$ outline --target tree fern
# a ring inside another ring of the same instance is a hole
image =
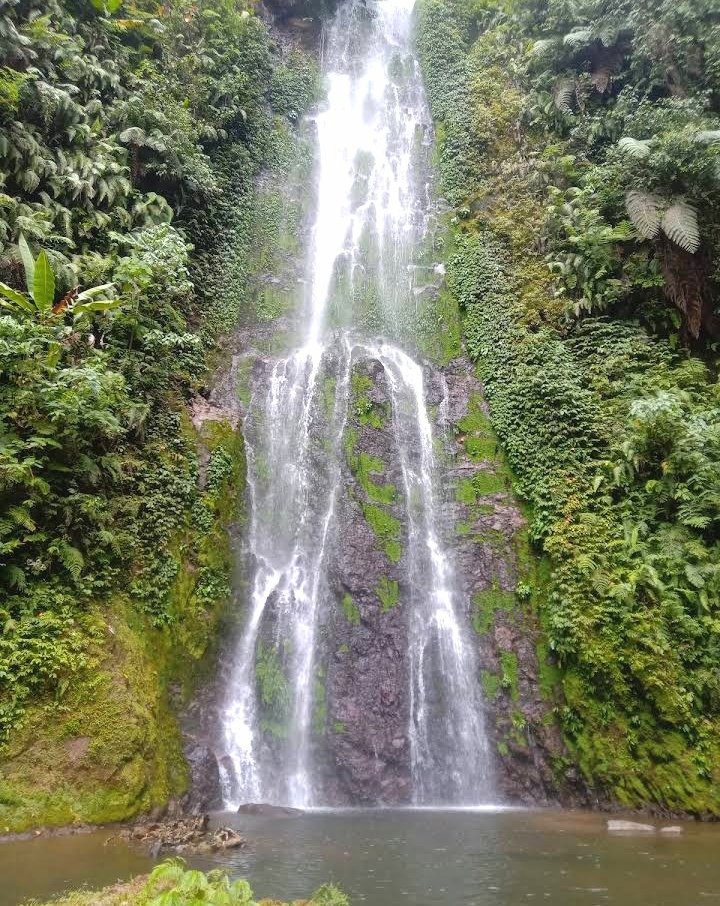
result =
[[[655,239],[659,235],[665,202],[663,198],[655,194],[632,190],[626,194],[626,208],[631,221],[636,230],[644,239]]]
[[[697,212],[695,208],[682,199],[678,199],[666,210],[662,218],[661,226],[663,231],[671,241],[690,253],[695,253],[700,245],[700,239]]]
[[[620,139],[617,146],[632,157],[641,158],[647,157],[650,153],[650,140],[640,140],[627,136]]]
[[[597,37],[605,48],[609,48],[613,47],[617,44],[620,30],[616,25],[602,25],[597,33]]]
[[[557,50],[559,42],[557,38],[547,38],[534,41],[530,50],[530,55],[534,57],[539,57],[549,52],[553,52]]]
[[[572,48],[576,48],[589,45],[594,39],[592,28],[586,27],[581,27],[573,30],[564,36],[563,41],[564,44]]]
[[[702,130],[695,133],[693,137],[697,141],[704,144],[712,144],[720,141],[720,130]]]

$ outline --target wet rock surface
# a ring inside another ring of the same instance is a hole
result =
[[[407,624],[405,563],[391,561],[362,509],[375,504],[361,482],[357,457],[369,457],[382,471],[372,471],[365,477],[377,486],[402,488],[402,478],[393,436],[387,380],[381,364],[373,359],[354,366],[355,380],[366,378],[361,409],[355,394],[350,401],[348,427],[354,441],[342,463],[342,484],[337,509],[335,542],[329,562],[329,583],[333,599],[327,627],[327,682],[328,714],[326,742],[330,758],[324,781],[331,800],[350,804],[407,803],[411,794],[408,730]],[[398,498],[380,509],[400,522],[400,546],[404,551],[407,528],[403,517],[404,502]],[[397,602],[382,601],[378,589],[394,587],[390,583],[397,583]],[[363,419],[357,412],[369,408],[375,417]]]
[[[246,803],[239,806],[237,810],[238,814],[285,817],[298,816],[304,814],[303,810],[285,806],[279,806],[266,803]]]
[[[195,814],[221,808],[223,803],[219,766],[215,753],[208,745],[193,741],[184,748],[190,774],[190,787],[184,805],[185,810]]]
[[[354,371],[367,379],[361,407],[351,398],[346,429],[353,431],[352,455],[344,444],[341,480],[326,567],[328,583],[319,633],[313,747],[318,799],[328,805],[405,804],[412,798],[409,726],[408,602],[409,590],[406,557],[407,523],[401,469],[392,429],[387,379],[379,361],[365,359]],[[425,390],[437,440],[438,496],[441,534],[452,559],[456,585],[456,605],[470,630],[478,654],[479,682],[485,690],[485,721],[494,754],[496,785],[491,799],[528,804],[588,804],[584,787],[574,772],[559,776],[553,767],[565,753],[561,735],[551,712],[556,702],[552,688],[543,688],[539,625],[530,600],[521,597],[529,558],[523,517],[489,427],[482,389],[468,360],[458,359],[442,370],[425,367]],[[192,786],[183,806],[194,813],[219,807],[222,746],[218,741],[218,727],[237,628],[231,629],[216,679],[197,695],[186,716],[187,747]],[[351,457],[361,454],[383,464],[381,473],[370,472],[369,479],[379,487],[394,485],[399,495],[382,509],[398,521],[401,556],[393,563],[363,512],[370,499]],[[266,385],[273,357],[256,355],[249,378],[253,391]],[[263,757],[276,762],[286,742],[270,737],[263,741]],[[377,590],[397,582],[397,601],[382,600]],[[474,480],[480,491],[472,500],[463,492]],[[242,614],[243,588],[239,587],[237,616]],[[361,417],[369,405],[379,419]],[[330,362],[329,369],[339,371],[339,361]]]

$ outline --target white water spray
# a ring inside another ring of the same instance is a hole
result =
[[[328,593],[325,567],[341,479],[342,439],[348,418],[351,366],[362,360],[377,359],[385,369],[392,406],[394,432],[408,509],[409,653],[410,740],[413,799],[417,804],[477,804],[490,799],[490,772],[475,654],[454,595],[451,567],[442,545],[435,498],[432,426],[426,409],[422,368],[396,344],[364,338],[376,333],[400,338],[414,309],[419,267],[415,261],[429,215],[422,168],[429,144],[430,126],[418,65],[409,52],[412,0],[354,0],[340,9],[326,44],[327,103],[316,118],[319,167],[316,210],[310,253],[305,339],[301,347],[272,367],[265,397],[253,399],[245,426],[252,519],[248,538],[254,571],[245,624],[237,648],[223,719],[224,751],[221,767],[226,805],[263,800],[303,807],[321,805],[314,774],[312,728],[318,624]],[[334,410],[320,418],[322,386],[329,373],[334,377]],[[283,714],[283,727],[268,725],[267,710]],[[283,671],[266,651],[282,649]]]

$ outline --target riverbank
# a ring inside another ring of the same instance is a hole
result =
[[[200,895],[226,894],[227,899],[222,900],[230,906],[289,906],[273,899],[266,899],[251,904],[252,891],[246,881],[231,882],[224,872],[199,873],[186,870],[178,863],[167,862],[159,866],[149,874],[108,886],[100,890],[70,892],[41,904],[38,900],[28,901],[27,906],[152,906],[164,902],[167,895],[177,894],[179,898],[176,902],[180,904],[199,902]],[[347,906],[347,900],[341,892],[332,885],[324,885],[313,894],[312,899],[293,901],[295,906]]]

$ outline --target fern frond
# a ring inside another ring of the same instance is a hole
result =
[[[4,576],[7,588],[14,588],[20,591],[24,590],[26,586],[26,577],[23,570],[14,564],[10,564],[2,568],[1,572]]]
[[[133,144],[144,145],[146,140],[147,136],[144,130],[138,127],[133,126],[125,129],[118,136],[118,140],[125,144]]]
[[[592,29],[586,27],[584,28],[574,29],[574,30],[565,35],[563,41],[564,45],[575,48],[590,44],[594,39]]]
[[[29,531],[34,531],[36,528],[36,524],[32,518],[29,511],[25,507],[19,506],[14,506],[9,508],[8,513],[9,515],[15,523],[17,525]]]
[[[644,158],[648,156],[650,152],[650,140],[639,140],[627,136],[620,139],[618,143],[619,148],[631,156],[637,158]]]
[[[611,48],[617,43],[619,35],[619,27],[607,25],[602,27],[597,31],[597,36],[602,44],[606,48]]]
[[[530,55],[534,57],[538,57],[549,51],[552,51],[556,49],[559,40],[555,38],[549,38],[547,39],[541,39],[534,42],[530,50]]]
[[[554,87],[553,95],[555,107],[562,112],[570,114],[573,112],[572,107],[572,102],[575,96],[575,79],[564,78],[559,80]]]
[[[65,542],[59,542],[56,547],[57,554],[62,564],[68,571],[74,580],[79,580],[85,564],[82,553],[76,548]]]
[[[677,199],[664,213],[661,224],[662,229],[669,239],[683,249],[693,254],[697,251],[700,245],[700,239],[697,212],[695,208],[682,199]]]
[[[662,212],[666,204],[665,200],[656,194],[643,192],[631,189],[626,195],[626,208],[631,221],[636,230],[643,238],[654,239],[659,235],[662,218]]]

